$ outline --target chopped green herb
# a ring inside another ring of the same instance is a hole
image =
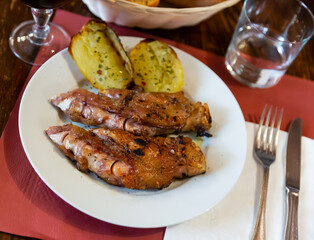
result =
[[[167,73],[172,74],[173,72],[173,70],[172,69],[168,70],[168,68],[166,71]]]
[[[137,76],[143,79],[144,79],[142,75],[139,73],[137,73]]]

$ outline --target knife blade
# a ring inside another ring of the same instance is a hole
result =
[[[298,118],[294,120],[290,125],[287,145],[286,162],[286,185],[288,213],[286,227],[285,240],[294,240],[298,239],[298,202],[300,187],[301,165],[301,148],[302,126],[302,119]]]

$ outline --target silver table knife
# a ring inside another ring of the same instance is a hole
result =
[[[286,182],[287,200],[288,212],[287,219],[285,236],[285,240],[294,240],[298,239],[298,206],[300,185],[301,163],[301,147],[302,125],[302,120],[298,118],[291,123],[289,130],[289,133],[287,146],[286,163]]]

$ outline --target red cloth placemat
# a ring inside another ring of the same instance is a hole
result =
[[[18,109],[21,96],[20,96],[3,133],[0,142],[0,231],[21,235],[45,239],[140,239],[159,240],[163,238],[164,228],[152,229],[138,229],[122,227],[103,222],[86,215],[75,209],[59,198],[44,184],[33,170],[26,157],[21,144],[18,131]],[[252,89],[242,85],[233,80],[224,67],[224,58],[192,47],[165,40],[169,43],[195,56],[212,69],[224,80],[237,99],[247,121],[256,121],[265,103],[276,105],[285,108],[285,113],[283,129],[287,129],[288,124],[294,117],[302,117],[304,124],[304,135],[314,139],[314,126],[310,123],[314,118],[314,111],[312,105],[314,101],[314,82],[286,75],[278,85],[270,89]],[[64,27],[71,35],[77,32],[88,19],[84,17],[64,11],[58,10],[53,21]],[[150,37],[146,35],[127,28],[111,25],[120,36],[127,36]],[[38,68],[33,68],[27,81]]]

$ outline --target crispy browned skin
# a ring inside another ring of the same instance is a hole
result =
[[[50,127],[46,132],[53,142],[55,142],[62,152],[77,163],[77,168],[84,172],[92,171],[97,175],[108,183],[119,186],[135,189],[160,189],[169,186],[174,178],[181,178],[187,176],[194,176],[206,172],[206,163],[201,149],[193,143],[191,139],[187,137],[140,137],[122,130],[114,130],[96,129],[88,131],[73,125],[69,124],[67,125]]]
[[[84,89],[77,89],[55,97],[50,100],[52,104],[60,108],[71,120],[85,124],[114,129],[120,129],[128,131],[138,135],[147,136],[152,136],[177,132],[194,131],[202,134],[211,127],[211,119],[208,106],[206,103],[202,105],[200,102],[194,103],[185,97],[183,92],[171,93],[145,93],[134,90],[120,89],[110,89],[105,91],[98,95],[90,92]]]

